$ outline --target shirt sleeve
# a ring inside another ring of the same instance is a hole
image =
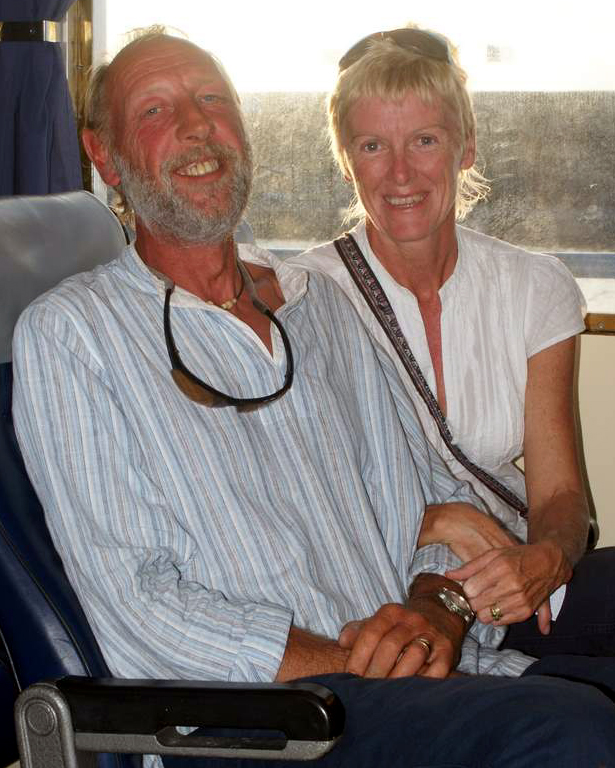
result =
[[[541,254],[532,254],[526,261],[527,270],[525,279],[527,292],[524,323],[526,354],[528,358],[537,353],[584,330],[584,318],[587,310],[584,297],[574,278],[565,265],[555,257]]]
[[[457,670],[466,674],[503,676],[510,677],[519,677],[536,659],[521,652],[511,649],[499,650],[483,646],[479,643],[470,631],[466,636],[463,643],[460,662],[457,666]]]
[[[194,539],[167,503],[164,491],[148,473],[147,461],[98,360],[94,335],[64,311],[38,303],[27,309],[16,327],[14,343],[14,423],[28,473],[45,510],[50,533],[113,674],[117,676],[262,681],[273,680],[283,657],[293,612],[284,606],[230,600],[220,591],[189,578],[191,561],[198,556]]]

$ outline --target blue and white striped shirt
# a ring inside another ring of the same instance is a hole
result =
[[[442,546],[414,551],[425,504],[475,500],[465,485],[455,480],[427,444],[411,404],[396,377],[384,352],[381,360],[350,303],[329,278],[289,267],[261,249],[243,244],[241,258],[274,268],[286,301],[277,313],[291,340],[297,370],[292,388],[281,399],[252,412],[238,413],[235,408],[207,409],[188,400],[172,382],[163,333],[163,283],[147,269],[131,246],[112,263],[71,278],[32,304],[19,319],[14,345],[14,419],[27,468],[46,513],[51,534],[113,674],[117,676],[268,681],[276,676],[291,623],[334,639],[347,621],[365,617],[387,602],[404,602],[410,580],[420,571],[445,569],[450,562]],[[171,317],[176,344],[187,367],[216,388],[246,398],[277,390],[285,373],[285,357],[279,333],[272,327],[273,356],[249,327],[232,315],[178,288],[172,298]],[[516,652],[498,653],[467,637],[461,669],[517,674],[531,661]],[[493,646],[500,637],[481,625],[475,631],[485,644]]]

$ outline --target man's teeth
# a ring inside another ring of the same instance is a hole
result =
[[[215,158],[204,162],[196,162],[182,168],[177,171],[178,175],[193,176],[201,176],[216,171],[219,167],[219,162]]]
[[[411,196],[400,197],[386,196],[385,200],[386,199],[389,204],[396,206],[412,206],[420,202],[425,199],[427,193],[419,193]]]

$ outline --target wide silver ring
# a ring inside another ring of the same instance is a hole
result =
[[[496,602],[490,608],[490,612],[492,617],[494,621],[498,621],[503,618],[503,613],[500,607]]]
[[[420,644],[426,652],[427,657],[431,656],[432,648],[431,643],[427,638],[421,637],[416,637],[410,642]]]

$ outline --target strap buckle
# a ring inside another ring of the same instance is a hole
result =
[[[60,42],[61,38],[60,29],[60,22],[44,20],[36,21],[8,21],[0,22],[0,42],[31,42],[35,41],[52,42]]]

